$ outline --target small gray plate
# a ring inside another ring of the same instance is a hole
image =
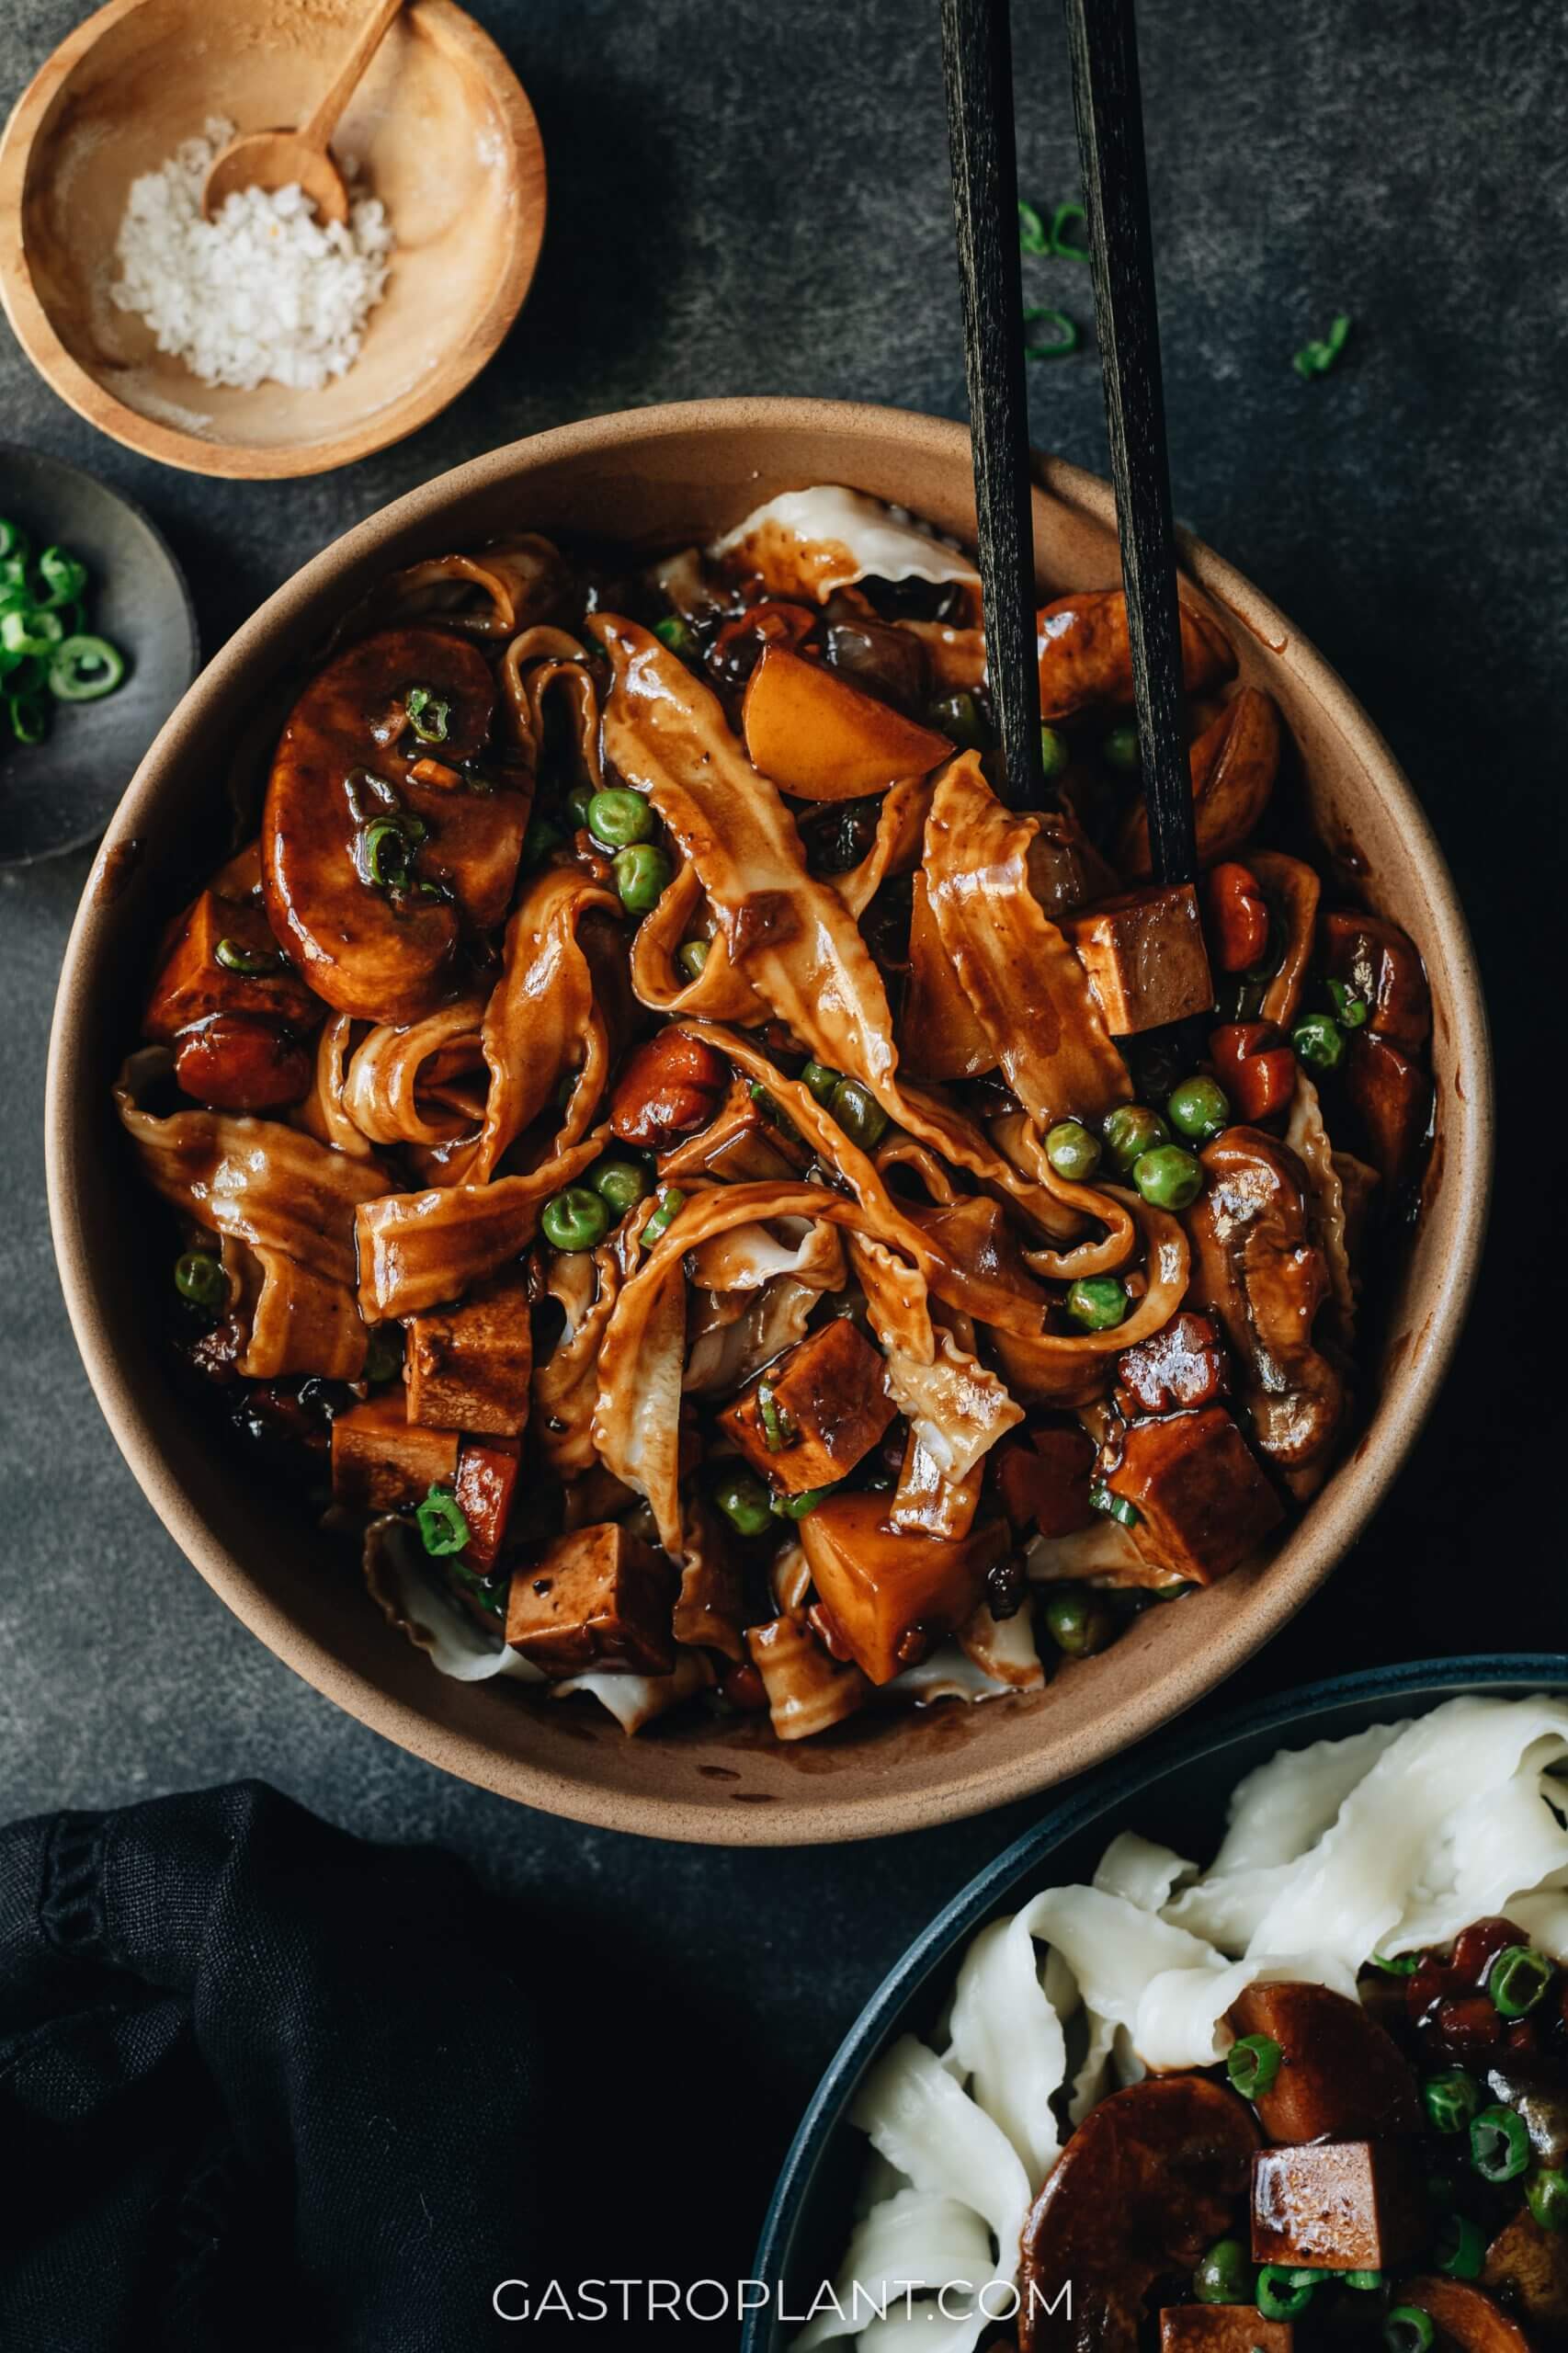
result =
[[[95,702],[54,705],[49,736],[38,746],[18,745],[0,718],[0,866],[28,864],[79,847],[98,836],[144,753],[200,666],[197,626],[186,582],[166,543],[146,517],[131,502],[73,466],[16,446],[0,444],[0,512],[27,531],[35,551],[56,542],[87,564],[86,627],[114,642],[127,657],[127,675],[117,690]]]

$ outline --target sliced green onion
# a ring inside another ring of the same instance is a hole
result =
[[[1059,731],[1048,724],[1042,724],[1040,732],[1041,763],[1042,773],[1049,781],[1065,770],[1071,759],[1070,745]]]
[[[1326,984],[1335,1018],[1342,1029],[1351,1031],[1365,1025],[1369,1016],[1369,1008],[1365,1001],[1350,990],[1343,982],[1330,978]]]
[[[835,1485],[827,1485],[791,1495],[776,1495],[772,1499],[770,1508],[776,1515],[797,1520],[809,1516],[835,1489]]]
[[[1058,330],[1054,340],[1043,341],[1037,337],[1026,341],[1024,347],[1026,358],[1043,359],[1067,356],[1078,348],[1081,340],[1080,330],[1073,320],[1061,311],[1039,306],[1028,306],[1022,312],[1027,328],[1049,322]]]
[[[41,742],[48,732],[49,711],[47,701],[35,688],[19,692],[7,692],[5,698],[6,714],[15,739],[22,745],[32,745]]]
[[[1530,2164],[1531,2151],[1528,2132],[1522,2118],[1511,2108],[1496,2104],[1481,2111],[1470,2124],[1471,2162],[1475,2170],[1488,2182],[1506,2183],[1524,2174]]]
[[[1435,2326],[1429,2315],[1421,2308],[1411,2305],[1398,2305],[1391,2308],[1384,2319],[1382,2336],[1388,2353],[1429,2353],[1436,2339]]]
[[[437,697],[432,688],[418,684],[408,690],[404,705],[406,717],[418,741],[427,744],[446,743],[449,735],[450,704],[449,699]]]
[[[1350,2289],[1364,2291],[1379,2290],[1385,2285],[1386,2274],[1378,2268],[1348,2271],[1337,2275],[1340,2284]]]
[[[213,951],[215,961],[226,971],[242,977],[259,977],[276,973],[281,961],[280,951],[252,950],[230,937],[218,940]]]
[[[1436,2268],[1446,2275],[1459,2279],[1472,2280],[1480,2279],[1485,2256],[1485,2242],[1478,2224],[1467,2216],[1453,2211],[1446,2217],[1438,2239],[1435,2256]]]
[[[426,830],[421,821],[403,815],[377,818],[362,829],[356,841],[356,858],[362,879],[373,887],[385,890],[406,890],[411,879],[411,860],[414,850]]]
[[[1544,1955],[1527,1946],[1512,1946],[1500,1952],[1492,1964],[1487,1978],[1487,1991],[1499,2016],[1510,2019],[1519,2018],[1535,2007],[1544,1995],[1552,1976],[1552,1964]]]
[[[85,565],[57,546],[51,546],[42,551],[38,559],[37,568],[47,592],[37,599],[40,609],[55,609],[76,603],[82,597],[86,585],[87,574]]]
[[[1335,363],[1346,339],[1352,323],[1348,314],[1337,314],[1333,322],[1326,339],[1310,341],[1293,356],[1292,364],[1298,373],[1305,380],[1328,372]]]
[[[1422,2085],[1422,2099],[1428,2120],[1436,2131],[1448,2136],[1463,2132],[1480,2108],[1481,2097],[1478,2086],[1464,2070],[1456,2068],[1430,2076]]]
[[[782,1452],[794,1443],[799,1435],[797,1427],[788,1408],[780,1405],[771,1383],[765,1380],[759,1383],[756,1392],[756,1403],[767,1450],[772,1453]]]
[[[1051,251],[1055,256],[1089,262],[1092,258],[1088,244],[1069,242],[1063,233],[1071,225],[1081,225],[1087,234],[1087,216],[1084,205],[1070,199],[1058,205],[1053,213],[1050,230]]]
[[[428,1554],[438,1557],[457,1553],[468,1544],[471,1535],[469,1522],[450,1487],[432,1483],[424,1500],[415,1506],[415,1518],[423,1545]]]
[[[655,623],[653,634],[669,649],[680,655],[694,651],[696,642],[694,633],[686,620],[677,615],[671,614]]]
[[[18,525],[6,517],[0,515],[0,563],[19,560],[25,563],[28,551],[29,544],[26,535]]]
[[[1258,2271],[1256,2292],[1256,2306],[1265,2318],[1275,2321],[1292,2321],[1307,2310],[1317,2283],[1316,2279],[1286,2267],[1266,2266]]]
[[[1399,1977],[1414,1976],[1421,1966],[1423,1956],[1420,1952],[1412,1952],[1397,1956],[1388,1957],[1374,1953],[1368,1957],[1369,1965],[1387,1974]]]
[[[1236,2040],[1226,2057],[1226,2070],[1231,2085],[1244,2097],[1254,2101],[1268,2090],[1278,2076],[1283,2052],[1279,2042],[1266,2035],[1258,2034]]]
[[[754,1538],[767,1531],[773,1517],[769,1490],[749,1471],[740,1470],[724,1477],[713,1490],[713,1501],[742,1537]]]
[[[51,655],[63,639],[63,627],[57,614],[34,608],[30,609],[13,608],[0,615],[0,644],[6,652],[19,655]]]
[[[1021,251],[1025,256],[1042,256],[1051,252],[1050,233],[1040,215],[1035,209],[1020,199],[1017,205],[1020,227],[1019,239]]]
[[[1136,1506],[1127,1499],[1113,1493],[1103,1481],[1091,1482],[1088,1498],[1091,1506],[1130,1528],[1139,1524],[1141,1516]]]
[[[686,1202],[687,1197],[683,1191],[674,1187],[665,1187],[659,1194],[655,1211],[642,1229],[640,1239],[642,1247],[650,1247],[665,1234]]]

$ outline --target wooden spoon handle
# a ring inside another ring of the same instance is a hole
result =
[[[334,81],[298,134],[305,144],[325,153],[343,112],[403,5],[403,0],[377,0],[369,11]]]

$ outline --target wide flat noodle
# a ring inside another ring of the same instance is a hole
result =
[[[303,1100],[290,1108],[288,1120],[333,1149],[363,1159],[369,1157],[371,1144],[347,1111],[343,1099],[356,1023],[352,1016],[339,1012],[326,1018],[318,1036],[312,1089]]]
[[[507,647],[500,667],[499,679],[514,737],[530,770],[537,773],[544,741],[544,697],[553,688],[555,700],[566,699],[573,708],[573,739],[579,779],[596,791],[603,787],[599,735],[599,710],[597,686],[585,665],[586,648],[566,631],[540,625],[522,631]]]
[[[719,1022],[756,1027],[768,1019],[768,1007],[732,961],[728,941],[721,931],[709,936],[699,916],[706,903],[700,876],[691,864],[679,866],[653,908],[639,926],[632,941],[630,970],[633,992],[643,1005],[671,1016],[687,1015]],[[678,948],[693,938],[706,938],[708,951],[701,972],[692,980],[676,962]]]
[[[1295,1086],[1285,1131],[1285,1142],[1298,1155],[1307,1174],[1313,1211],[1314,1237],[1322,1249],[1328,1272],[1330,1295],[1339,1328],[1336,1336],[1346,1349],[1353,1344],[1357,1304],[1357,1284],[1348,1252],[1343,1178],[1323,1118],[1316,1086],[1298,1063]]]
[[[343,1109],[362,1138],[380,1145],[412,1143],[433,1145],[452,1142],[472,1126],[472,1120],[441,1104],[420,1105],[419,1095],[431,1063],[447,1073],[458,1067],[477,1067],[483,1002],[476,996],[460,999],[408,1026],[378,1025],[370,1029],[350,1060],[342,1095]]]
[[[119,1113],[151,1185],[166,1201],[209,1231],[249,1248],[260,1280],[250,1308],[255,1355],[241,1358],[241,1370],[266,1378],[296,1371],[355,1380],[363,1368],[367,1335],[354,1306],[354,1216],[357,1206],[386,1193],[389,1180],[373,1162],[329,1149],[307,1132],[280,1121],[194,1108],[159,1117],[141,1108],[140,1096],[170,1067],[166,1051],[153,1048],[130,1058],[114,1090]]]
[[[943,945],[1016,1097],[1041,1127],[1068,1116],[1096,1125],[1109,1110],[1132,1099],[1131,1076],[1111,1040],[1083,966],[1057,926],[1049,919],[1030,886],[1029,856],[1040,821],[1005,810],[987,786],[974,753],[956,757],[937,778],[926,826],[924,866],[927,900]]]
[[[572,866],[544,869],[530,881],[506,928],[503,973],[485,1007],[480,1041],[490,1077],[483,1130],[461,1172],[465,1183],[483,1183],[492,1176],[507,1148],[551,1102],[564,1071],[574,1068],[578,1074],[565,1111],[557,1149],[576,1143],[604,1093],[608,1075],[609,1048],[604,1017],[597,1003],[592,968],[578,938],[579,927],[591,914],[619,916],[618,896]]]
[[[397,1195],[366,1204],[357,1219],[361,1306],[373,1320],[404,1316],[460,1296],[469,1286],[520,1253],[533,1238],[544,1202],[589,1166],[604,1148],[609,1131],[603,1126],[526,1176],[502,1177],[488,1185],[462,1185]]]

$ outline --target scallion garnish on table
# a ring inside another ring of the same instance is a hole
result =
[[[0,712],[15,742],[38,745],[48,732],[52,703],[93,701],[112,691],[125,676],[125,657],[108,640],[86,631],[84,599],[87,583],[86,567],[67,551],[52,544],[34,557],[28,535],[13,520],[0,515]]]
[[[1334,320],[1326,338],[1311,340],[1293,355],[1292,366],[1306,380],[1326,373],[1335,366],[1346,340],[1352,323],[1348,314],[1340,313]]]

